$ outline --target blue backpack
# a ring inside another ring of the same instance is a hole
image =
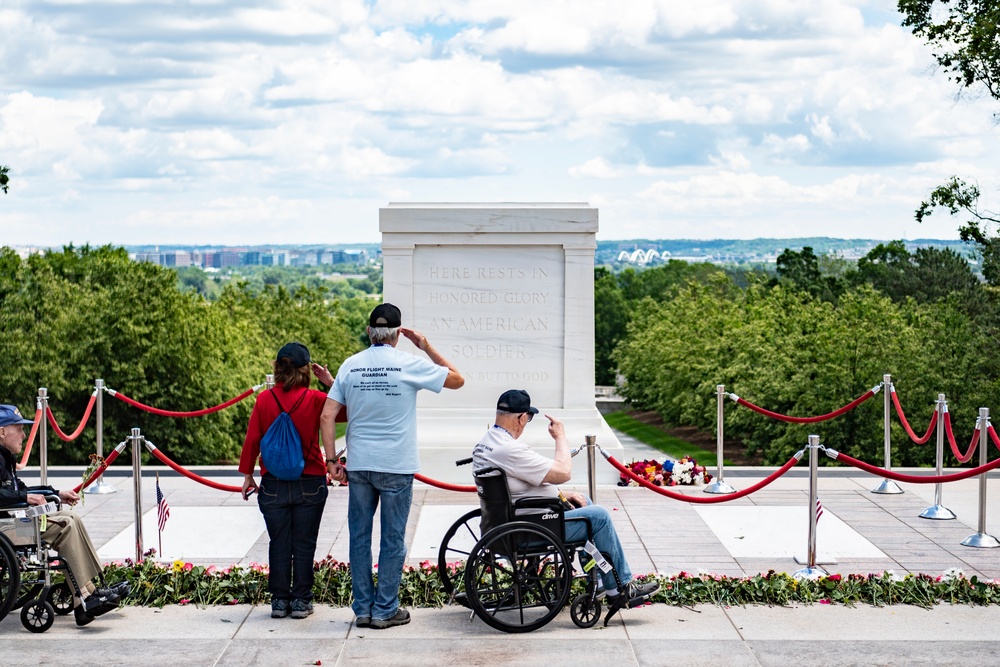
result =
[[[261,459],[267,471],[279,479],[288,481],[299,479],[304,469],[305,464],[300,436],[289,415],[297,408],[305,396],[307,392],[303,393],[290,411],[286,412],[272,389],[271,393],[281,412],[268,429],[261,440],[260,447],[260,453]]]

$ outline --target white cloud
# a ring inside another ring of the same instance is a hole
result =
[[[852,229],[889,239],[911,230],[913,208],[934,185],[953,173],[990,184],[999,174],[991,100],[955,102],[953,85],[933,69],[929,50],[900,25],[889,0],[705,0],[695,5],[658,0],[611,3],[601,0],[276,0],[169,3],[7,0],[0,14],[5,81],[0,84],[0,163],[12,166],[13,189],[0,199],[4,242],[165,240],[188,236],[198,224],[239,241],[266,238],[294,218],[318,241],[337,238],[377,240],[377,207],[390,199],[444,200],[585,199],[601,204],[602,237],[626,237],[630,231],[717,236],[755,231],[784,237],[820,221],[823,234],[841,235]],[[954,237],[955,223],[944,217],[916,231]],[[680,221],[664,227],[664,214]]]

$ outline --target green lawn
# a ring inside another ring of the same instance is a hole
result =
[[[616,412],[604,416],[610,426],[666,454],[673,459],[679,459],[685,456],[692,456],[700,465],[713,466],[716,462],[716,452],[708,451],[679,438],[669,435],[659,428],[639,421],[623,412]],[[730,461],[724,461],[728,466]]]

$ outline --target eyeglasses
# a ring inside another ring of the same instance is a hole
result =
[[[528,418],[527,421],[530,422],[532,421],[534,414],[535,413],[527,412],[525,413],[521,413],[527,415]]]

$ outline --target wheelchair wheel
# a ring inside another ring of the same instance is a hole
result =
[[[74,605],[72,592],[68,584],[66,582],[55,584],[50,588],[48,595],[47,600],[52,606],[56,614],[61,615],[67,615],[73,612]]]
[[[49,602],[36,598],[26,603],[23,607],[20,614],[22,625],[31,632],[36,633],[41,633],[46,631],[52,626],[55,616],[55,611]]]
[[[464,569],[474,546],[480,539],[480,527],[481,509],[475,509],[462,516],[446,532],[439,547],[438,562],[438,572],[441,579],[443,588],[450,598],[468,608],[469,604],[464,585]],[[453,571],[449,564],[457,564]]]
[[[7,616],[17,598],[20,585],[19,570],[15,553],[5,538],[0,537],[0,621]]]
[[[591,600],[589,594],[581,594],[573,602],[570,609],[571,618],[576,626],[583,628],[588,628],[592,627],[600,620],[601,614],[601,603],[599,599]]]
[[[42,570],[31,566],[26,556],[23,552],[19,554],[15,549],[15,554],[18,558],[19,566],[19,589],[15,600],[10,611],[18,610],[27,602],[38,597],[44,586],[44,575]]]
[[[545,625],[560,612],[569,597],[572,577],[572,568],[561,542],[546,528],[527,522],[512,522],[495,528],[482,537],[474,548],[465,569],[464,580],[469,603],[475,614],[491,627],[509,633],[529,632]]]

